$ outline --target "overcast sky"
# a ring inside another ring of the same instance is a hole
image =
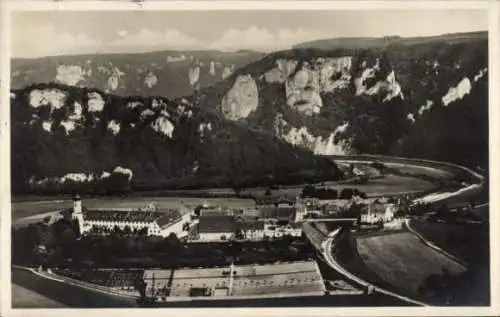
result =
[[[140,52],[165,49],[206,49],[227,50],[250,49],[266,51],[290,48],[294,44],[317,39],[343,37],[378,37],[390,35],[411,36],[424,36],[448,33],[487,30],[488,26],[487,12],[478,10],[432,11],[398,10],[354,11],[317,11],[170,11],[72,12],[15,12],[12,16],[12,57],[35,57],[66,54]]]

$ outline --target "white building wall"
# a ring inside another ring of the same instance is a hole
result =
[[[222,236],[224,235],[226,238],[227,241],[231,236],[233,234],[226,232],[211,232],[209,233],[199,233],[199,239],[203,241],[220,241]]]
[[[165,228],[161,229],[161,233],[159,234],[163,237],[166,237],[172,233],[175,233],[179,239],[181,236],[183,232],[183,226],[185,222],[181,220]],[[187,233],[185,230],[184,232],[187,234]]]

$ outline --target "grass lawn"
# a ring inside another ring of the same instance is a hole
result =
[[[426,239],[432,242],[444,250],[468,263],[472,263],[478,259],[478,251],[482,251],[482,255],[489,250],[489,235],[488,230],[484,230],[485,228],[471,225],[430,222],[423,220],[412,219],[410,225]]]
[[[390,284],[414,296],[418,296],[417,290],[419,287],[430,274],[440,274],[445,267],[451,274],[459,274],[465,271],[464,268],[440,253],[426,246],[414,235],[408,232],[403,232],[386,235],[381,235],[370,237],[361,237],[357,239],[357,250],[360,256],[369,268],[375,273]]]

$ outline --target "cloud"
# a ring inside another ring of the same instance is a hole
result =
[[[56,30],[53,26],[48,24],[35,27],[26,28],[21,32],[16,32],[13,48],[13,56],[30,58],[44,56],[73,54],[100,53],[135,53],[165,49],[181,50],[212,49],[224,51],[233,51],[243,49],[248,49],[264,51],[287,49],[295,44],[306,41],[330,37],[325,33],[300,28],[295,30],[289,29],[280,29],[272,32],[267,29],[253,26],[243,30],[235,28],[231,28],[225,31],[217,38],[210,42],[204,42],[194,37],[185,34],[175,28],[171,28],[160,31],[144,28],[136,32],[131,32],[122,28],[115,32],[115,39],[105,41],[97,36],[93,37],[83,32],[72,34],[68,32]]]
[[[123,35],[120,39],[113,41],[109,44],[112,47],[149,47],[153,46],[164,47],[170,47],[178,49],[192,49],[204,46],[204,43],[195,38],[186,35],[176,29],[167,29],[162,32],[144,28],[137,32]]]
[[[249,49],[266,50],[287,49],[296,44],[301,42],[314,40],[329,37],[326,33],[317,31],[305,30],[300,28],[295,30],[287,29],[282,29],[272,32],[265,28],[260,28],[256,26],[252,26],[244,30],[242,30],[233,28],[226,31],[217,39],[210,44],[210,47],[214,49],[226,50]]]
[[[94,52],[103,44],[100,40],[92,38],[87,33],[81,33],[73,34],[65,32],[59,32],[49,25],[41,25],[41,26],[25,29],[21,32],[16,32],[15,37],[13,40],[16,44],[12,46],[12,55],[18,57],[32,57],[56,55],[70,54],[91,48]]]
[[[117,32],[117,35],[121,37],[126,37],[124,36],[128,35],[128,31],[126,30],[121,30]]]

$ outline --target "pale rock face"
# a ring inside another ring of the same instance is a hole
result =
[[[86,72],[84,68],[78,65],[58,65],[57,70],[56,81],[67,85],[74,86],[85,79]]]
[[[55,109],[59,109],[63,107],[67,98],[67,93],[58,89],[50,89],[40,90],[36,89],[31,91],[29,99],[31,107],[37,108],[43,106],[51,106],[51,113]]]
[[[118,88],[119,82],[119,78],[117,76],[113,75],[112,76],[108,78],[107,90],[110,91],[116,91]]]
[[[73,107],[73,113],[70,114],[69,119],[74,121],[81,120],[82,118],[83,108],[81,104],[79,102],[75,101]]]
[[[214,61],[210,61],[209,71],[210,75],[214,76],[215,74],[215,65]]]
[[[63,120],[65,121],[61,121],[60,125],[64,127],[66,132],[66,135],[69,135],[71,131],[75,130],[76,126],[75,122],[73,121],[67,120]]]
[[[344,133],[349,124],[347,123],[337,127],[326,139],[320,136],[317,137],[311,134],[306,127],[295,128],[297,127],[291,127],[287,133],[284,133],[284,128],[289,126],[289,124],[283,120],[281,116],[278,115],[275,121],[275,131],[280,138],[293,145],[308,149],[319,155],[340,155],[347,154],[350,148],[349,142],[344,140],[335,143],[335,139],[338,134]]]
[[[162,108],[166,108],[167,105],[166,104],[163,100],[159,99],[153,99],[152,104],[152,108],[155,109]]]
[[[51,132],[52,124],[54,122],[50,121],[45,121],[42,123],[42,127],[45,131],[50,132]]]
[[[88,102],[88,111],[91,112],[100,112],[103,110],[105,103],[103,99],[102,95],[96,92],[91,92],[87,94],[89,99]]]
[[[235,66],[233,65],[225,65],[222,74],[222,79],[224,79],[230,76],[234,71]]]
[[[220,106],[220,110],[226,119],[235,120],[246,118],[249,114],[257,109],[258,105],[258,87],[251,75],[241,75],[237,77],[233,86],[224,97]]]
[[[350,82],[351,78],[350,72],[352,67],[352,57],[348,56],[343,57],[323,59],[318,59],[321,91],[324,92],[330,92],[336,89],[344,89],[348,87]],[[332,76],[337,75],[338,79],[332,81]]]
[[[396,80],[394,71],[391,71],[387,77],[386,80],[388,84],[387,94],[384,98],[383,101],[385,102],[389,101],[394,98],[399,96],[401,99],[405,99],[402,93],[401,87],[397,81]]]
[[[107,129],[113,133],[113,135],[117,135],[119,133],[120,129],[120,123],[115,120],[111,120],[108,124]]]
[[[167,118],[163,117],[159,117],[151,124],[151,128],[155,131],[159,133],[161,133],[169,137],[171,139],[174,131],[174,127],[173,125]]]
[[[486,68],[483,69],[482,69],[478,72],[479,73],[475,75],[473,81],[474,79],[474,82],[480,81],[478,80],[480,79],[487,73],[488,69]]]
[[[200,74],[200,67],[198,66],[197,66],[190,68],[188,75],[189,83],[192,87],[193,86],[198,82]]]
[[[415,121],[415,117],[413,113],[408,113],[407,117],[408,119],[409,120],[413,123],[415,123],[416,119]]]
[[[69,181],[81,183],[86,182],[90,182],[94,180],[94,178],[92,174],[87,175],[82,173],[69,173],[62,177],[60,180],[61,183],[65,183]]]
[[[205,131],[212,131],[212,125],[209,121],[208,123],[200,123],[199,126],[198,130],[200,134],[200,137],[203,138],[204,136]]]
[[[132,179],[133,175],[133,174],[132,170],[118,166],[113,170],[113,173],[120,173],[128,176],[128,180],[130,181]]]
[[[319,94],[319,78],[318,74],[308,69],[302,69],[297,71],[293,77],[286,80],[285,85],[285,91],[288,105],[305,115],[311,115],[315,113],[319,113],[320,109],[323,105],[322,100]]]
[[[121,80],[124,75],[124,74],[121,70],[116,67],[114,67],[114,68],[108,72],[112,74],[111,75],[108,79],[108,83],[107,88],[108,91],[116,91],[118,88]]]
[[[157,82],[157,78],[153,72],[149,72],[146,77],[144,81],[144,85],[145,85],[150,89],[155,86]]]
[[[95,175],[91,173],[87,174],[83,173],[69,173],[61,177],[46,178],[36,181],[33,175],[28,182],[32,185],[42,185],[49,181],[53,181],[62,184],[69,182],[83,183],[90,182],[94,181],[94,180],[98,179],[102,180],[110,177],[111,173],[105,171],[104,170],[100,176]],[[127,175],[130,181],[132,177],[132,171],[128,169],[120,168],[122,167],[117,167],[114,172],[117,173],[121,173]]]
[[[451,87],[448,91],[446,95],[442,97],[442,102],[444,106],[446,106],[451,103],[457,100],[461,99],[466,95],[470,93],[472,87],[471,82],[468,77],[464,77],[455,87]]]
[[[350,72],[352,65],[352,57],[347,56],[338,58],[317,58],[312,64],[304,63],[297,72],[298,61],[279,59],[276,62],[276,67],[268,71],[264,75],[264,79],[269,83],[285,83],[285,89],[287,104],[301,113],[305,115],[311,115],[319,113],[323,104],[320,94],[326,92],[330,92],[336,89],[348,88],[351,77]],[[331,78],[335,75],[335,79]]]
[[[263,75],[267,83],[284,83],[287,78],[294,72],[299,62],[295,60],[291,60],[277,59],[276,62],[276,67],[268,71]]]
[[[141,119],[143,120],[150,116],[154,115],[154,112],[150,109],[146,109],[142,111],[140,115]]]
[[[428,101],[427,99],[426,104],[422,105],[419,109],[418,112],[420,116],[425,112],[429,110],[430,110],[433,105],[433,101],[429,100]]]
[[[175,63],[180,62],[186,60],[186,59],[185,55],[182,55],[178,56],[174,56],[176,57],[169,56],[166,58],[166,62],[169,63]]]
[[[375,65],[372,67],[366,67],[360,76],[360,77],[354,79],[354,83],[356,87],[356,95],[360,96],[364,94],[367,95],[374,95],[379,93],[382,91],[387,93],[383,101],[386,102],[396,97],[404,98],[399,83],[397,83],[395,76],[394,71],[390,72],[384,81],[379,81],[374,85],[369,88],[367,86],[366,81],[375,77],[380,70],[380,62],[377,58]],[[362,64],[366,66],[366,62]]]
[[[143,103],[142,103],[138,101],[132,101],[127,104],[127,108],[132,109],[137,108],[135,107],[143,106]]]

